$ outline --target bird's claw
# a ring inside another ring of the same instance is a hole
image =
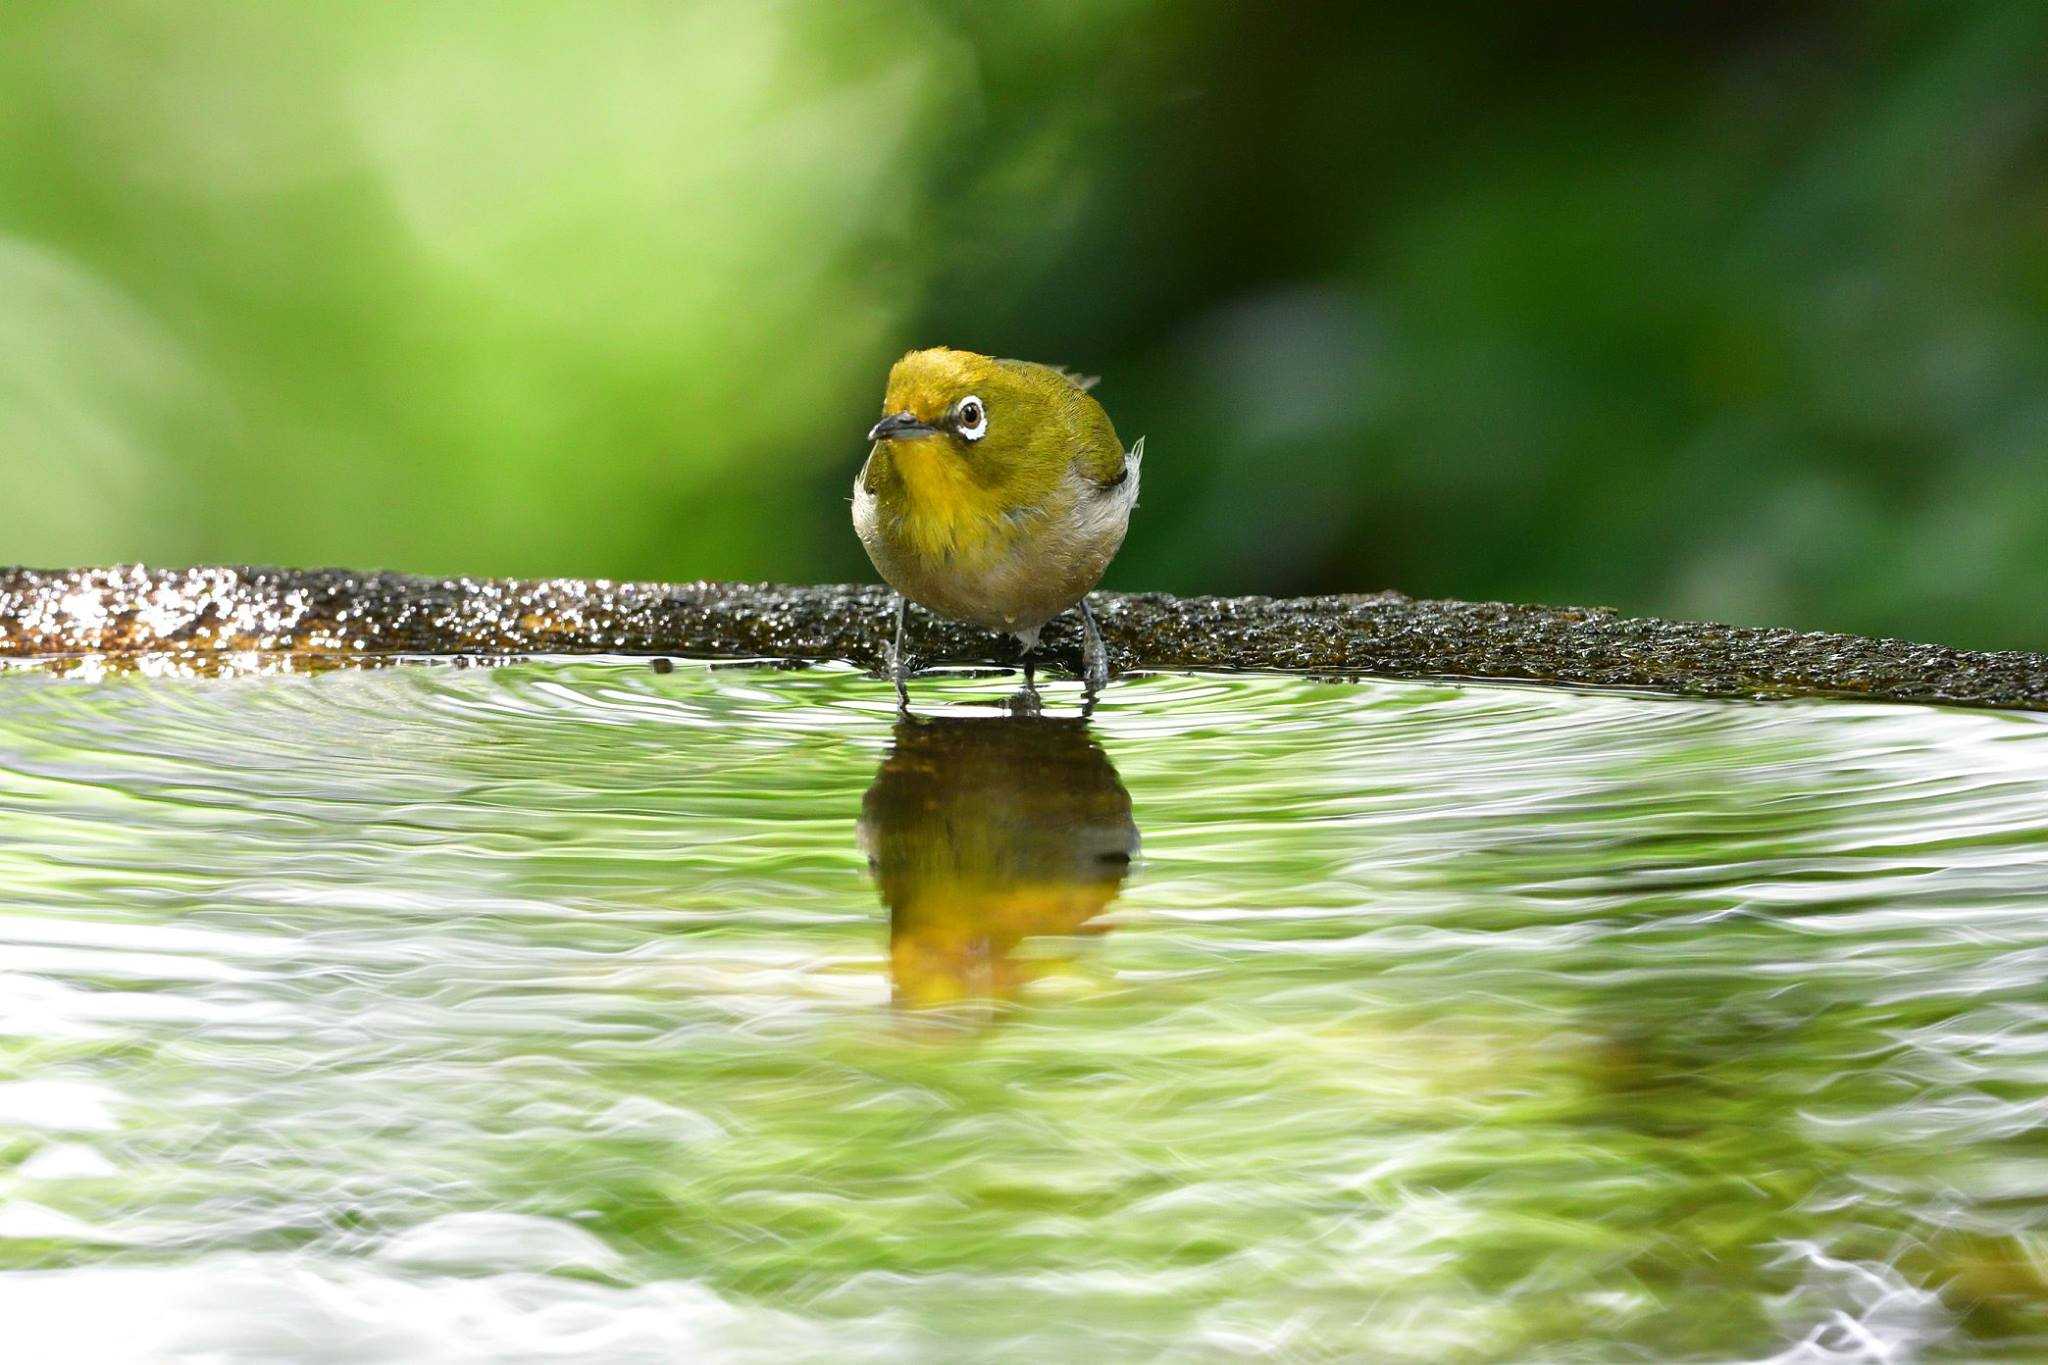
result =
[[[905,645],[907,601],[899,593],[894,602],[894,636],[883,648],[883,665],[896,691],[900,711],[908,712],[907,678],[913,661],[909,658]]]
[[[1107,686],[1110,674],[1106,657],[1098,654],[1084,661],[1084,681],[1086,689],[1091,694],[1100,692]]]
[[[892,645],[884,646],[881,674],[891,682],[897,695],[900,706],[908,706],[907,681],[912,660]]]

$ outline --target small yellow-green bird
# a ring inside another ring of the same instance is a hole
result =
[[[1093,383],[1056,367],[935,347],[906,354],[889,372],[882,419],[867,432],[873,448],[854,485],[853,523],[877,570],[898,594],[889,667],[900,698],[906,697],[904,636],[907,600],[943,616],[1015,636],[1022,644],[1027,690],[1031,683],[1031,652],[1045,623],[1069,608],[1079,607],[1084,636],[1084,672],[1091,693],[1108,681],[1108,658],[1086,600],[1123,542],[1138,492],[1143,440],[1126,452],[1102,406],[1088,392]]]

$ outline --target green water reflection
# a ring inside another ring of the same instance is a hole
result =
[[[887,689],[846,669],[772,672],[587,663],[207,680],[0,677],[0,1311],[23,1331],[54,1324],[84,1353],[136,1333],[141,1357],[283,1353],[314,1336],[372,1360],[577,1351],[600,1358],[1225,1359],[1250,1354],[1375,1360],[2032,1358],[2048,1339],[2048,731],[2036,717],[1852,705],[1728,705],[1483,687],[1160,676],[1117,685],[1085,726],[1056,686],[1046,719],[999,716],[988,680],[920,680],[926,719],[898,720]],[[81,1312],[117,1296],[148,1311]]]

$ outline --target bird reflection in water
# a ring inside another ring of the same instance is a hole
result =
[[[1014,1000],[1022,989],[1059,959],[1027,939],[1103,933],[1099,917],[1118,895],[1139,845],[1129,794],[1084,719],[1036,716],[919,718],[905,715],[897,722],[893,745],[863,801],[859,838],[890,914],[890,965],[895,1003],[909,1008]]]

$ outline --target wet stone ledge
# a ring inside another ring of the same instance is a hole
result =
[[[0,568],[0,658],[179,656],[280,655],[300,660],[601,654],[877,663],[889,635],[891,598],[880,587],[788,587],[700,582],[674,585],[571,580],[431,579],[387,573],[239,568],[155,570],[132,566],[58,571]],[[1828,696],[2048,710],[2048,656],[2015,652],[1989,653],[1843,635],[1626,618],[1610,611],[1410,599],[1396,594],[1271,599],[1102,594],[1092,599],[1117,670],[1281,670],[1342,677],[1421,677],[1508,680],[1725,697]],[[910,652],[924,665],[1009,664],[1015,657],[1011,641],[914,613]],[[1071,615],[1048,626],[1039,657],[1054,666],[1077,666],[1080,636]]]

